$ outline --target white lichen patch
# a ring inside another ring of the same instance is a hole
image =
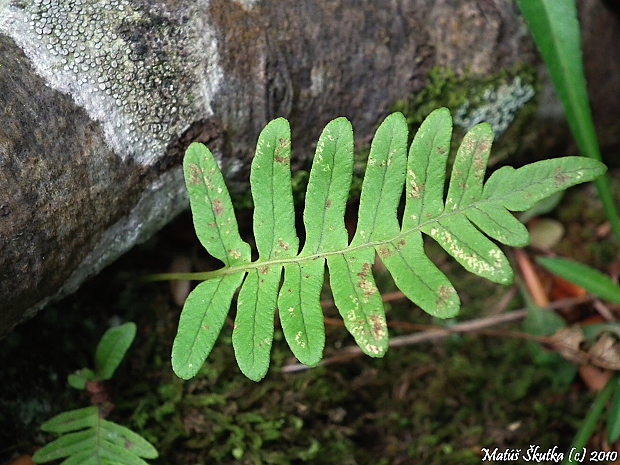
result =
[[[135,0],[9,0],[0,13],[0,32],[9,35],[29,58],[36,72],[43,77],[50,87],[69,95],[88,112],[91,118],[101,122],[108,143],[120,157],[148,166],[164,153],[169,142],[184,131],[192,121],[213,115],[210,103],[224,76],[219,62],[214,32],[205,16],[209,0],[192,1],[182,8],[187,15],[183,17],[160,4],[147,11]]]
[[[467,101],[457,109],[454,115],[454,124],[462,127],[467,131],[477,124],[485,121],[491,124],[496,138],[506,131],[514,119],[517,113],[535,94],[534,88],[530,85],[522,82],[518,76],[509,84],[503,84],[496,88],[487,89],[483,94],[483,98],[486,103],[475,108],[471,108],[471,103]]]

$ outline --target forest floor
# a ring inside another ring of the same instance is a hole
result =
[[[353,344],[335,309],[325,308],[327,337],[324,357],[335,357],[330,364],[298,372],[287,372],[295,362],[277,326],[270,371],[263,381],[256,383],[245,378],[237,368],[231,343],[232,315],[198,376],[186,382],[176,377],[171,370],[170,353],[181,308],[174,303],[168,283],[143,283],[137,279],[150,273],[167,272],[176,257],[189,258],[196,266],[211,266],[193,234],[190,216],[186,213],[148,242],[137,247],[88,282],[76,294],[50,306],[0,342],[0,464],[32,452],[53,438],[39,431],[40,424],[60,412],[89,405],[88,395],[67,387],[67,375],[80,368],[91,365],[96,342],[111,324],[134,320],[139,331],[126,359],[108,385],[115,407],[110,418],[144,436],[156,446],[161,457],[149,463],[184,465],[213,464],[336,464],[340,465],[477,464],[484,459],[484,450],[521,449],[521,461],[530,445],[566,452],[594,397],[579,377],[564,384],[553,367],[535,365],[529,344],[515,337],[475,334],[454,334],[444,339],[390,349],[384,359],[342,356],[342,348]],[[427,253],[455,284],[464,305],[458,319],[444,323],[432,319],[404,299],[385,303],[392,337],[410,333],[413,325],[445,326],[522,307],[519,293],[466,273],[433,243],[427,242]],[[591,246],[593,231],[603,220],[583,217],[593,210],[584,200],[593,190],[583,187],[570,193],[556,215],[568,232],[558,249],[602,268],[610,262],[610,238]],[[389,278],[376,268],[378,286],[387,293],[395,289]],[[520,323],[501,326],[502,330],[521,331]]]

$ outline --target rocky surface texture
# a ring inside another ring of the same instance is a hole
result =
[[[0,279],[0,338],[25,316],[43,307],[49,300],[69,292],[136,243],[147,238],[187,205],[180,168],[183,150],[193,139],[207,143],[221,162],[222,167],[234,190],[247,188],[247,170],[258,132],[272,117],[289,117],[293,130],[293,168],[302,166],[311,155],[322,126],[333,118],[345,114],[353,123],[359,143],[368,143],[378,121],[388,113],[394,103],[424,89],[428,70],[437,66],[486,76],[522,63],[538,63],[530,38],[513,2],[492,0],[435,1],[417,0],[373,1],[337,0],[0,0]],[[585,0],[581,3],[588,71],[596,115],[608,127],[619,118],[619,20],[598,0]]]

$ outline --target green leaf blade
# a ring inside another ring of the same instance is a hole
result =
[[[537,259],[537,262],[549,271],[561,277],[582,287],[592,294],[600,298],[616,304],[620,304],[620,287],[604,274],[594,269],[575,261],[561,258],[546,258],[542,257]]]
[[[296,358],[302,363],[308,366],[315,366],[320,362],[325,344],[325,334],[323,313],[320,301],[320,293],[324,282],[325,258],[317,258],[317,259],[300,263],[293,263],[285,265],[285,280],[279,294],[278,305],[281,324],[283,332],[288,344]]]
[[[232,342],[239,367],[245,376],[255,381],[260,381],[267,373],[270,361],[270,352],[273,340],[274,326],[274,318],[278,289],[280,282],[282,269],[281,265],[266,265],[257,269],[250,270],[241,289],[237,303],[237,314],[233,331]]]
[[[322,252],[327,252],[344,249],[348,243],[348,234],[344,225],[344,215],[352,177],[353,163],[353,132],[350,122],[345,118],[338,118],[329,123],[322,132],[318,142],[309,179],[303,216],[306,235],[304,247],[300,256],[305,256]]]
[[[184,173],[196,232],[201,243],[212,256],[220,260],[227,266],[245,265],[251,261],[251,255],[250,246],[242,240],[239,234],[237,222],[229,193],[215,159],[211,153],[203,144],[192,143],[187,150],[184,160]]]
[[[182,379],[190,379],[197,373],[211,351],[220,332],[230,308],[233,296],[237,288],[241,285],[245,272],[240,272],[230,275],[226,275],[200,283],[190,294],[185,303],[180,319],[177,334],[174,341],[172,352],[172,366],[175,373]]]
[[[86,430],[67,434],[58,438],[37,451],[33,456],[33,461],[39,463],[43,463],[62,458],[67,457],[85,450],[92,450],[96,444],[96,432],[93,428]]]
[[[444,211],[444,186],[452,132],[452,120],[448,108],[442,108],[433,111],[424,121],[415,136],[410,148],[408,157],[405,190],[406,205],[403,217],[403,230],[407,231],[430,219],[436,217]]]
[[[507,210],[502,206],[496,203],[486,203],[480,202],[465,211],[467,218],[488,236],[504,244],[514,247],[523,247],[529,244],[529,233],[523,223],[518,220]]]
[[[419,232],[415,232],[398,241],[377,248],[378,255],[392,276],[398,288],[404,293],[406,297],[432,316],[439,318],[451,318],[458,314],[460,306],[460,301],[455,289],[445,275],[429,260],[424,252],[422,237]]]
[[[263,130],[260,135],[251,169],[250,181],[254,206],[254,235],[260,259],[269,260],[294,256],[298,254],[299,243],[295,228],[295,215],[293,205],[290,168],[291,136],[288,121],[283,118],[279,118],[270,122]]]
[[[598,161],[581,157],[565,157],[557,159],[544,160],[527,165],[515,170],[511,167],[503,167],[493,173],[485,185],[483,194],[484,198],[499,202],[510,211],[524,211],[530,208],[539,201],[559,191],[564,190],[577,184],[593,180],[605,173],[606,169],[605,165]]]
[[[507,259],[501,250],[483,235],[463,216],[451,216],[440,220],[422,228],[422,230],[436,241],[468,271],[497,283],[508,284],[512,282],[513,272]]]
[[[519,7],[530,28],[532,34],[550,73],[554,86],[563,105],[569,124],[582,152],[586,155],[600,160],[600,155],[592,118],[588,102],[586,84],[582,62],[580,30],[577,14],[576,4],[574,0],[559,1],[555,0],[517,0]]]
[[[450,212],[462,209],[479,200],[482,194],[484,177],[493,139],[493,131],[489,123],[482,123],[475,126],[467,132],[457,152],[449,185],[445,206],[445,211]]]
[[[334,301],[344,321],[346,327],[364,353],[372,357],[382,357],[386,352],[388,345],[388,332],[382,300],[375,283],[372,273],[372,267],[375,257],[375,249],[360,249],[341,255],[328,256],[327,260]]]
[[[98,377],[102,380],[110,380],[125,356],[135,337],[137,328],[134,322],[127,322],[119,326],[108,329],[102,337],[97,347],[95,355],[95,371]]]
[[[127,428],[104,419],[101,419],[100,426],[100,434],[103,440],[107,441],[119,447],[134,456],[153,459],[158,457],[158,453],[152,444],[141,436]]]
[[[405,117],[400,113],[393,113],[380,125],[373,139],[361,193],[357,229],[350,246],[356,246],[372,241],[383,240],[393,237],[399,233],[400,228],[397,216],[397,208],[402,195],[405,176],[408,130]]]
[[[42,424],[41,428],[43,431],[56,433],[63,433],[82,429],[95,426],[98,418],[98,410],[96,406],[91,406],[85,408],[64,412],[59,414]]]

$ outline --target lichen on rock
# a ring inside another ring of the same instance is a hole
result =
[[[207,8],[208,0],[189,1],[185,8],[170,9],[161,4],[147,9],[135,0],[10,0],[0,11],[0,32],[9,35],[24,51],[37,71],[52,88],[71,95],[77,104],[85,108],[93,119],[102,123],[107,141],[120,157],[151,165],[163,152],[171,139],[184,131],[193,120],[212,116],[211,100],[222,78],[214,32],[199,20],[204,15],[191,13]]]

